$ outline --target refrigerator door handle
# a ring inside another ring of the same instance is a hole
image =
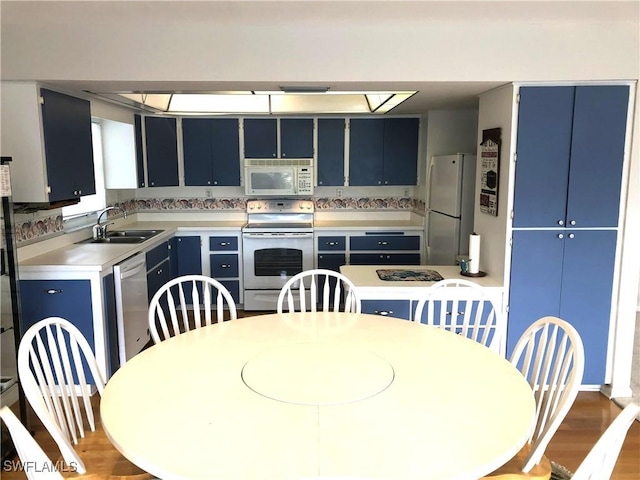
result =
[[[429,162],[427,174],[428,197],[427,200],[427,210],[429,210],[431,206],[432,184],[432,172],[434,164],[434,158],[432,157]]]

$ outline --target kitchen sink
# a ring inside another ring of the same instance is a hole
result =
[[[164,230],[115,230],[113,231],[107,231],[107,236],[104,238],[95,239],[91,238],[76,243],[85,244],[133,244],[140,243],[162,232]]]

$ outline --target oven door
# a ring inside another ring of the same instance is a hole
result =
[[[289,278],[296,274],[313,268],[313,233],[306,232],[282,233],[257,233],[243,232],[243,248],[244,288],[250,290],[279,290]]]

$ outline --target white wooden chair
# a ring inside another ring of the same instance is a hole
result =
[[[60,480],[64,477],[54,468],[54,463],[52,462],[26,428],[7,406],[0,408],[0,416],[10,434],[14,446],[28,480]]]
[[[516,456],[506,464],[486,477],[491,479],[548,478],[551,472],[550,462],[544,455],[547,446],[573,404],[580,388],[584,370],[585,356],[582,340],[574,327],[567,322],[556,317],[548,316],[540,319],[531,324],[517,342],[510,360],[523,374],[533,390],[536,406],[536,413],[528,442]]]
[[[505,326],[501,310],[486,293],[483,287],[474,282],[463,279],[447,279],[437,282],[427,289],[425,296],[418,301],[413,319],[415,321],[437,326],[464,336],[485,345],[498,353],[503,354],[503,342]],[[426,314],[424,320],[423,315],[426,309]]]
[[[30,327],[22,336],[18,351],[18,375],[26,397],[33,410],[56,443],[68,468],[96,479],[104,478],[139,479],[154,478],[126,460],[109,441],[93,411],[92,384],[101,396],[105,383],[90,346],[80,331],[67,320],[57,317],[48,317]],[[82,478],[74,473],[73,478]]]
[[[168,282],[157,291],[150,302],[148,317],[150,331],[152,339],[156,343],[189,330],[212,324],[215,312],[215,322],[221,322],[227,319],[237,319],[236,306],[232,296],[225,286],[215,279],[201,275],[187,275],[179,277]]]
[[[633,403],[629,403],[609,426],[594,445],[582,462],[571,478],[573,480],[606,480],[610,479],[612,473],[621,450],[627,433],[633,422],[640,413],[640,405]]]
[[[283,313],[286,302],[287,311],[296,312],[296,305],[300,305],[297,311],[307,311],[316,312],[319,304],[323,312],[333,311],[338,312],[343,304],[343,311],[361,313],[361,302],[355,292],[355,286],[347,277],[338,272],[325,269],[315,269],[305,271],[293,276],[285,283],[280,292],[277,303],[277,313]],[[306,304],[309,297],[309,305]]]

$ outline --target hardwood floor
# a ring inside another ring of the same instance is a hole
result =
[[[561,426],[552,439],[545,454],[549,459],[561,464],[573,472],[577,468],[596,441],[622,409],[598,392],[581,392]],[[634,421],[627,435],[611,479],[616,480],[640,480],[640,421]]]
[[[565,420],[551,442],[546,453],[548,458],[561,464],[570,470],[574,471],[599,437],[621,410],[616,404],[597,392],[581,392]],[[636,420],[629,431],[611,480],[640,480],[640,423]],[[60,455],[49,436],[42,428],[37,420],[31,423],[36,432],[36,438],[50,457],[55,460]],[[23,473],[12,471],[6,471],[3,467],[0,476],[3,480],[14,480],[27,478]]]

